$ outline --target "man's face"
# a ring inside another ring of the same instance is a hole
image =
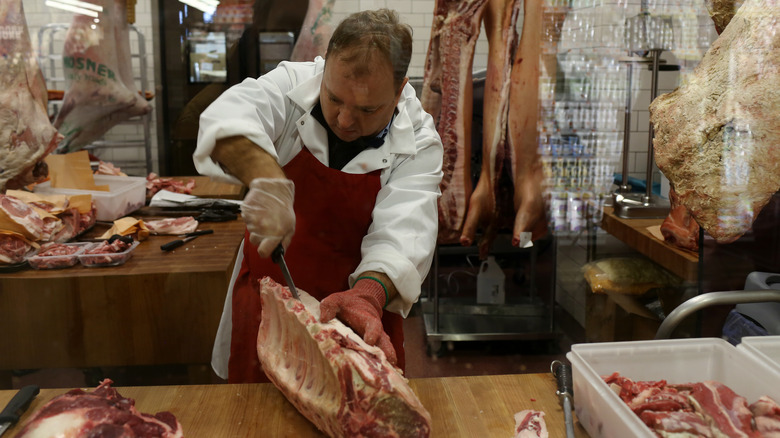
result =
[[[350,142],[364,136],[377,135],[390,121],[399,98],[402,87],[398,88],[394,87],[391,64],[387,61],[382,60],[369,68],[368,74],[355,74],[354,65],[336,57],[327,60],[320,95],[321,108],[326,121],[333,132],[343,141]]]

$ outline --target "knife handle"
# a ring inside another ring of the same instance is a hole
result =
[[[570,366],[558,360],[554,360],[551,365],[551,371],[557,382],[557,395],[560,397],[572,397],[573,393],[572,385],[571,368]]]
[[[18,391],[0,414],[0,423],[6,423],[15,424],[24,412],[29,406],[33,399],[38,395],[40,388],[36,385],[27,385]]]
[[[284,254],[284,249],[281,243],[272,251],[271,258],[273,262],[278,264],[283,256]]]
[[[164,244],[160,246],[160,249],[164,251],[169,251],[179,247],[180,246],[184,244],[184,240],[182,239],[178,239],[180,240],[175,240]]]

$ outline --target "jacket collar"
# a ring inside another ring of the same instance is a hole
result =
[[[404,89],[396,109],[396,113],[386,137],[383,145],[379,147],[389,153],[396,154],[415,155],[416,149],[413,126],[407,110],[406,99],[414,96],[414,90],[408,83]],[[325,60],[318,56],[314,62],[315,74],[310,78],[302,82],[287,93],[288,97],[311,117],[311,112],[318,101],[324,70]]]

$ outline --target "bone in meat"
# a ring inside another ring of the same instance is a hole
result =
[[[132,117],[147,114],[152,108],[138,93],[132,79],[128,77],[129,67],[122,65],[131,61],[129,50],[129,27],[122,23],[126,18],[126,8],[119,7],[114,0],[101,0],[103,11],[100,15],[100,23],[96,27],[92,17],[76,14],[65,37],[63,57],[65,76],[68,83],[63,102],[54,124],[66,138],[59,145],[60,151],[75,151],[97,140],[114,126]]]
[[[717,33],[720,34],[726,27],[734,15],[736,11],[743,2],[740,0],[705,0],[706,7],[713,21]]]
[[[541,34],[543,19],[543,0],[525,0],[522,35],[512,68],[510,93],[508,133],[510,158],[514,185],[514,207],[515,213],[512,243],[516,246],[521,240],[520,233],[530,231],[534,240],[543,237],[547,231],[546,208],[544,198],[544,177],[542,164],[537,145],[537,124],[539,116],[539,82],[541,45]]]
[[[669,192],[670,208],[670,212],[661,225],[660,229],[665,241],[675,246],[693,251],[697,251],[699,247],[698,243],[699,231],[699,226],[684,206],[680,204],[679,199],[672,187]]]
[[[45,83],[32,49],[21,0],[3,0],[0,4],[0,88],[0,190],[20,188],[28,184],[40,181],[48,175],[48,170],[43,160],[56,146],[61,137],[49,121],[47,110],[47,92]]]
[[[504,170],[507,142],[506,138],[510,82],[513,55],[517,45],[516,25],[522,2],[515,0],[488,0],[484,21],[489,47],[486,78],[483,100],[483,125],[482,158],[480,176],[468,204],[468,210],[459,242],[465,246],[470,246],[474,240],[477,228],[482,225],[485,230],[480,245],[480,255],[485,257],[499,227],[499,207],[497,203],[500,176]]]
[[[105,378],[94,391],[88,392],[81,389],[74,389],[52,399],[34,413],[16,436],[20,438],[51,437],[65,438],[88,437],[128,437],[151,438],[179,438],[183,437],[182,426],[171,412],[160,412],[154,415],[142,413],[137,410],[133,399],[123,397],[110,385],[114,382]]]
[[[313,61],[316,56],[324,56],[333,30],[331,23],[333,7],[335,0],[310,0],[304,20],[301,29],[290,58],[293,61]]]
[[[438,201],[439,211],[439,243],[453,243],[459,241],[466,212],[466,204],[472,190],[470,165],[471,155],[471,136],[473,79],[472,74],[473,56],[482,18],[487,0],[436,0],[431,38],[425,67],[422,104],[425,110],[437,117],[437,129],[441,137],[444,149],[442,181],[440,187],[442,194]],[[434,55],[438,55],[439,59],[434,59]]]
[[[654,144],[656,164],[667,177],[680,199],[699,225],[719,243],[729,243],[739,238],[750,229],[756,217],[780,186],[780,49],[780,30],[776,22],[780,12],[780,0],[748,0],[739,9],[727,27],[712,45],[687,81],[671,93],[661,95],[652,102],[650,109],[655,132]]]
[[[381,350],[367,344],[349,328],[336,319],[326,323],[319,323],[319,302],[298,288],[302,301],[295,300],[288,289],[266,277],[259,281],[262,306],[262,313],[257,342],[258,357],[267,376],[296,408],[318,428],[332,437],[377,436],[426,437],[430,434],[431,418],[399,371],[388,362]]]

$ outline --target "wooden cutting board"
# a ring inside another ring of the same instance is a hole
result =
[[[117,389],[123,396],[135,399],[137,408],[143,413],[154,413],[166,410],[172,412],[182,424],[185,436],[217,438],[226,437],[319,437],[324,436],[284,398],[272,384],[227,384],[221,385],[161,386],[153,387],[122,387]],[[512,375],[411,379],[410,384],[431,414],[433,421],[432,437],[453,438],[497,437],[508,438],[513,437],[514,413],[527,409],[544,410],[550,437],[565,437],[563,413],[555,393],[555,380],[548,374]],[[65,393],[68,389],[44,389],[22,419],[23,423],[37,409],[53,397]],[[0,407],[8,402],[16,391],[0,391]],[[578,438],[589,436],[580,425],[576,424],[575,433]],[[21,428],[18,424],[11,432],[11,436]]]

